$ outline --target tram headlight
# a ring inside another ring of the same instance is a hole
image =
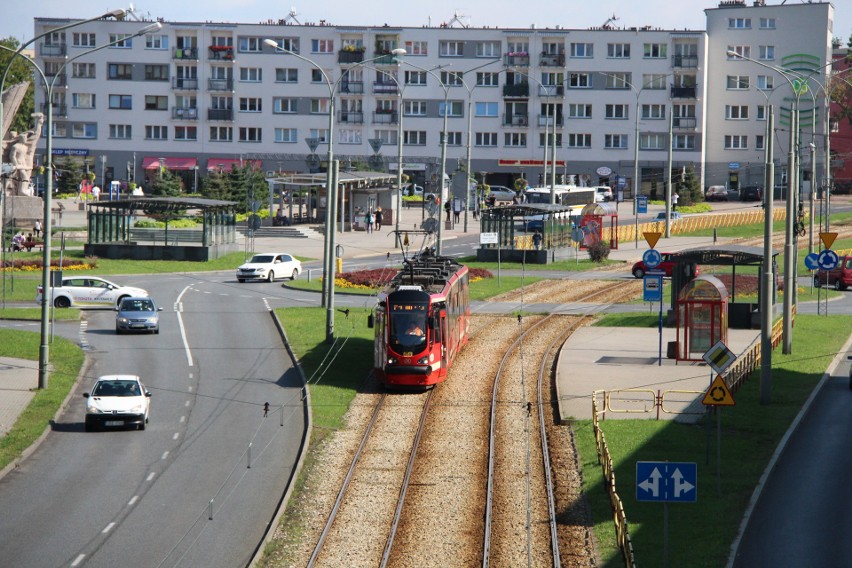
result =
[[[428,365],[429,363],[429,356],[424,356],[417,361],[417,364],[424,365]]]
[[[393,365],[397,364],[397,359],[393,357],[388,357],[387,362],[389,365]]]

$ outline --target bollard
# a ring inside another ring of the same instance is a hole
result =
[[[337,274],[341,274],[343,271],[343,259],[337,256],[336,261],[336,268]]]
[[[713,244],[716,245],[717,243],[717,229],[718,228],[714,227],[713,234]]]

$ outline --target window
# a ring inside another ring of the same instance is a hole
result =
[[[298,83],[298,70],[294,68],[276,68],[276,82],[293,83]]]
[[[416,85],[425,86],[427,83],[427,73],[420,71],[405,71],[404,78],[406,85]]]
[[[428,43],[425,41],[407,41],[405,43],[406,55],[420,56],[424,56],[428,55]]]
[[[132,95],[109,95],[109,108],[113,109],[132,110]]]
[[[520,132],[505,132],[504,135],[504,147],[527,147],[527,137],[526,133]]]
[[[755,138],[755,149],[758,150],[764,150],[765,148],[765,139],[764,135],[756,135]]]
[[[298,99],[294,98],[283,98],[277,97],[273,99],[273,114],[283,114],[296,113],[298,110]]]
[[[427,116],[427,105],[425,101],[404,101],[403,108],[403,112],[404,116]]]
[[[727,58],[730,60],[737,60],[741,57],[747,58],[751,57],[750,46],[746,45],[728,45],[727,50]]]
[[[311,99],[310,102],[311,103],[310,112],[312,114],[329,114],[329,103],[328,99]]]
[[[239,127],[238,132],[239,142],[247,142],[258,143],[262,142],[262,132],[261,128],[255,127]]]
[[[378,139],[382,141],[384,145],[393,146],[398,146],[398,134],[397,130],[387,130],[379,129],[374,132],[374,138]]]
[[[127,140],[131,139],[132,135],[132,129],[131,125],[119,124],[109,124],[109,139],[122,139]]]
[[[233,131],[232,127],[226,126],[210,126],[210,142],[229,142],[233,140]]]
[[[775,46],[767,45],[760,45],[759,48],[759,59],[764,60],[775,60]]]
[[[630,89],[632,84],[632,78],[631,73],[617,72],[606,75],[606,89]]]
[[[211,45],[219,47],[233,47],[233,37],[229,36],[223,36],[215,35],[211,37]]]
[[[169,65],[144,65],[144,79],[147,81],[169,81],[170,79]]]
[[[64,123],[55,122],[53,128],[53,138],[64,138],[68,137],[68,125]]]
[[[747,136],[743,135],[725,135],[724,140],[724,149],[748,149]]]
[[[127,49],[132,48],[132,34],[117,34],[113,33],[109,35],[109,44],[113,44],[110,48],[120,48]]]
[[[72,126],[72,138],[93,139],[97,137],[97,123],[74,123]]]
[[[759,25],[760,29],[776,29],[776,18],[759,18]]]
[[[89,93],[72,93],[72,107],[79,109],[92,109],[96,108],[95,103],[96,98],[95,94]]]
[[[360,130],[356,129],[341,129],[338,136],[337,141],[342,144],[362,144],[362,134]]]
[[[592,118],[592,104],[584,104],[570,103],[568,106],[568,114],[569,118]]]
[[[747,90],[749,87],[749,76],[732,76],[728,75],[727,78],[727,90]]]
[[[439,56],[444,57],[459,57],[463,56],[463,52],[464,42],[460,41],[439,41]]]
[[[555,139],[555,144],[553,144],[554,140],[552,133],[544,134],[546,133],[539,133],[539,147],[551,147],[555,145],[557,147],[562,147],[562,134],[557,132]]]
[[[751,29],[751,18],[728,18],[728,25],[729,29]]]
[[[630,59],[630,44],[626,43],[608,43],[607,46],[607,58],[626,59]]]
[[[146,125],[145,128],[145,138],[149,140],[168,140],[168,126]]]
[[[133,64],[108,64],[108,79],[113,80],[128,80],[132,79]]]
[[[262,82],[262,69],[255,67],[241,67],[240,70],[240,81],[245,82]]]
[[[495,72],[477,72],[476,77],[476,86],[486,86],[495,87],[499,86],[499,74]]]
[[[463,86],[463,72],[453,71],[442,71],[440,76],[442,85],[452,87]]]
[[[404,131],[403,141],[404,145],[411,145],[426,146],[426,131]]]
[[[299,42],[298,38],[283,38],[275,43],[283,49],[299,54]]]
[[[529,43],[527,40],[517,39],[510,39],[507,43],[508,53],[523,54],[528,54],[529,50]]]
[[[475,146],[480,147],[497,147],[497,132],[477,132],[475,135]]]
[[[262,99],[254,97],[239,97],[239,108],[240,112],[262,112]]]
[[[96,78],[96,65],[93,63],[72,63],[72,76],[75,78],[88,78],[92,79]]]
[[[168,110],[168,96],[145,95],[145,110],[159,110],[163,111]]]
[[[744,105],[726,105],[725,110],[725,118],[728,120],[748,120],[748,107]]]
[[[295,128],[274,128],[274,143],[296,143],[298,140],[298,130]]]
[[[193,126],[175,126],[174,140],[179,141],[197,141],[197,127]]]
[[[92,33],[72,33],[72,47],[96,47],[96,34]]]
[[[571,72],[573,73],[569,73],[569,88],[591,88],[591,78],[589,73]]]
[[[758,75],[757,80],[757,88],[760,90],[770,90],[774,89],[774,76],[770,75]]]
[[[446,104],[448,108],[447,116],[457,118],[463,116],[463,101],[448,101]],[[443,117],[445,112],[445,104],[443,101],[439,103],[439,116]]]
[[[446,141],[448,146],[462,146],[462,132],[448,132]],[[441,144],[443,141],[443,132],[439,136]]]
[[[474,112],[477,117],[498,117],[498,102],[475,102],[475,108]]]
[[[667,107],[663,104],[643,104],[641,110],[641,118],[648,120],[660,120],[666,118],[665,108]]]
[[[159,34],[155,35],[145,35],[146,49],[164,50],[168,49],[168,36],[163,34]]]
[[[262,38],[258,37],[238,37],[238,51],[243,52],[251,52],[258,53],[262,51],[262,44],[263,46]]]
[[[672,143],[672,150],[695,150],[695,135],[674,135]]]
[[[605,134],[604,138],[605,140],[604,147],[607,149],[627,149],[627,134]]]
[[[570,57],[575,58],[593,58],[593,43],[570,43]]]
[[[567,147],[572,148],[591,148],[591,134],[587,134],[570,133],[568,136]]]
[[[761,121],[765,121],[767,116],[767,106],[763,105],[758,105],[756,109],[756,120]]]
[[[315,138],[319,140],[319,141],[323,143],[327,142],[328,138],[328,128],[318,129],[314,128],[309,130],[309,138]]]
[[[666,150],[666,144],[667,136],[663,134],[644,134],[640,136],[640,149],[645,150]]]
[[[629,118],[628,105],[626,104],[605,104],[605,119],[625,119]]]
[[[666,89],[666,83],[667,75],[663,74],[644,74],[642,79],[643,83],[643,88],[651,90],[662,90]]]
[[[645,43],[643,51],[644,55],[643,54],[644,58],[649,59],[663,59],[667,57],[667,44],[659,43]]]
[[[334,41],[330,39],[311,39],[311,53],[334,53]]]
[[[477,42],[476,47],[476,57],[497,58],[501,56],[501,41],[485,41],[483,42]]]

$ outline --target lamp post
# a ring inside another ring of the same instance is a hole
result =
[[[326,343],[334,343],[334,281],[335,267],[334,263],[335,241],[335,224],[331,213],[335,210],[337,195],[337,180],[335,175],[333,145],[333,138],[335,106],[335,95],[339,86],[351,68],[357,67],[387,57],[382,55],[356,63],[351,67],[344,70],[336,81],[332,80],[321,66],[312,60],[297,53],[282,47],[272,39],[265,39],[264,43],[278,51],[295,57],[311,65],[320,72],[328,89],[329,95],[328,144],[327,158],[326,197],[327,202],[326,209],[324,251],[323,304],[326,308]],[[406,53],[404,49],[398,48],[392,51],[392,55],[399,56]]]

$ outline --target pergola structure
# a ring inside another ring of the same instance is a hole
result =
[[[231,201],[181,197],[130,197],[123,199],[91,203],[87,214],[88,240],[84,247],[85,255],[115,259],[207,261],[238,250],[236,242],[236,203]],[[139,215],[166,221],[166,227],[162,229],[132,227],[134,221]],[[199,220],[201,227],[196,229],[168,228],[169,221],[188,218]]]
[[[549,262],[549,250],[572,247],[572,232],[579,217],[571,215],[573,208],[564,204],[517,204],[493,207],[481,211],[480,233],[497,233],[497,243],[482,244],[477,251],[477,260],[483,262],[493,262],[497,260],[498,250],[502,260],[545,264]],[[542,242],[540,250],[535,250],[532,239],[535,229],[542,233]]]

